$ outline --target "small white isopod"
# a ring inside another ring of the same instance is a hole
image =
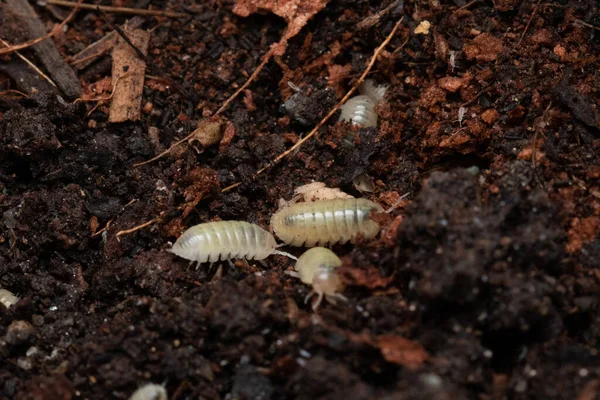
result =
[[[222,261],[227,260],[231,264],[231,259],[249,259],[262,260],[273,254],[285,255],[293,259],[298,259],[290,254],[276,249],[278,246],[272,234],[255,224],[242,221],[218,221],[195,225],[184,232],[177,240],[170,251],[178,256],[198,263]]]
[[[0,289],[0,304],[1,304],[7,308],[11,308],[10,307],[18,302],[19,298],[11,292],[5,289]]]
[[[349,121],[356,125],[364,127],[377,127],[378,117],[375,108],[379,102],[383,99],[387,90],[387,86],[376,86],[373,80],[365,80],[359,87],[359,91],[360,95],[350,98],[345,104],[341,106],[341,113],[339,119],[341,121]]]
[[[131,396],[128,400],[168,400],[166,389],[162,385],[154,384],[150,383],[143,386],[136,390]]]
[[[359,233],[366,239],[374,238],[379,232],[382,227],[375,221],[370,218],[370,214],[384,212],[383,208],[378,204],[363,198],[351,198],[347,199],[337,199],[303,203],[297,203],[276,212],[271,219],[271,227],[274,233],[287,245],[311,247],[337,243],[343,244],[349,241],[353,243]]]
[[[329,249],[321,247],[314,247],[301,255],[295,265],[295,271],[286,271],[287,274],[299,278],[304,283],[312,286],[312,291],[305,297],[305,303],[309,301],[312,296],[316,294],[318,297],[312,308],[316,310],[324,297],[329,303],[336,304],[335,299],[346,301],[348,300],[339,292],[343,291],[344,286],[336,270],[342,263],[339,257]]]

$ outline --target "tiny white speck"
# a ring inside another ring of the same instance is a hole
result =
[[[302,357],[306,358],[310,358],[312,355],[307,351],[303,349],[300,349],[299,352]]]

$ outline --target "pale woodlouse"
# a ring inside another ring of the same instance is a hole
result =
[[[184,232],[177,240],[170,251],[178,256],[198,263],[222,261],[226,260],[231,263],[231,259],[249,259],[262,260],[273,254],[285,255],[296,260],[291,254],[277,250],[278,246],[272,234],[257,225],[242,221],[219,221],[205,223],[193,226]]]
[[[383,99],[388,86],[376,86],[372,80],[365,80],[359,87],[360,95],[350,98],[341,108],[340,121],[348,121],[363,127],[377,127],[378,117],[374,107]]]
[[[150,383],[143,386],[136,390],[131,396],[128,400],[168,400],[166,389],[162,385],[154,384]]]
[[[302,246],[311,247],[337,243],[343,244],[349,241],[353,243],[359,234],[366,239],[374,238],[381,229],[380,224],[370,218],[370,213],[380,213],[384,212],[383,208],[378,204],[363,198],[351,198],[349,199],[337,199],[293,204],[276,212],[271,219],[271,227],[273,231],[284,243],[294,246]]]
[[[313,310],[317,310],[324,296],[332,304],[336,303],[335,299],[348,300],[340,293],[345,288],[336,270],[342,263],[339,257],[329,249],[321,247],[315,247],[302,254],[298,259],[295,266],[295,271],[286,271],[287,274],[298,278],[304,283],[312,286],[312,291],[305,297],[305,304],[315,293],[318,297],[317,300],[313,305]]]
[[[0,289],[0,304],[4,305],[6,308],[10,308],[10,307],[18,302],[19,298],[11,292],[5,289]]]

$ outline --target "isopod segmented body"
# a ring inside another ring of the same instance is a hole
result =
[[[299,278],[304,283],[312,286],[313,289],[304,301],[308,301],[312,295],[317,294],[318,298],[313,307],[314,310],[318,307],[324,297],[330,302],[335,304],[335,299],[347,300],[339,292],[343,291],[344,286],[336,270],[342,263],[339,257],[329,249],[321,247],[315,247],[307,251],[301,255],[296,263],[295,268],[296,272],[288,272],[288,274]]]
[[[359,125],[365,127],[377,127],[378,117],[375,110],[377,103],[374,99],[366,95],[358,95],[348,100],[341,108],[341,114],[339,120],[348,121],[352,122],[355,125]]]
[[[240,258],[262,260],[273,254],[278,254],[294,257],[284,252],[276,250],[277,244],[272,234],[257,225],[241,221],[219,221],[200,224],[192,227],[185,231],[177,240],[170,251],[180,257],[200,263],[236,259]]]
[[[18,297],[8,290],[4,289],[0,289],[0,304],[1,304],[7,308],[11,308],[10,307],[18,302]]]
[[[366,239],[374,238],[380,230],[380,225],[369,217],[371,213],[385,212],[381,206],[369,200],[361,198],[352,198],[350,199],[337,199],[295,204],[276,212],[271,219],[271,226],[275,234],[285,243],[294,246],[314,247],[316,245],[324,245],[338,243],[354,242],[359,233]]]
[[[378,117],[375,108],[379,102],[383,99],[388,86],[376,86],[372,80],[365,80],[359,87],[360,95],[350,98],[341,108],[340,121],[350,121],[355,125],[359,125],[363,127],[377,127]]]
[[[161,385],[151,383],[141,387],[132,394],[129,400],[168,400],[166,389]]]

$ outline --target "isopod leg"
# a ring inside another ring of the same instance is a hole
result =
[[[317,311],[318,308],[322,301],[323,297],[323,293],[319,291],[317,301],[314,303],[312,307],[313,311]]]
[[[231,259],[227,259],[228,264],[229,262],[230,267],[234,268],[235,266]]]
[[[346,297],[339,293],[332,293],[334,294],[329,294],[325,296],[328,302],[333,303],[331,304],[336,304],[335,298],[336,299],[347,302],[348,300]]]
[[[268,267],[267,263],[263,260],[255,260],[258,261],[263,267],[267,268],[265,267]],[[247,261],[246,262],[247,264]]]
[[[316,294],[316,292],[312,291],[311,292],[307,294],[304,300],[304,303],[307,304],[312,296]]]
[[[317,294],[318,296],[317,300],[312,306],[313,311],[316,311],[322,301],[323,297],[323,293],[321,292],[318,293],[314,291],[311,291],[305,298],[305,305],[310,300],[313,295]]]
[[[298,258],[289,253],[277,250],[274,250],[272,254],[276,254],[286,256],[294,260],[297,260]]]
[[[300,274],[298,272],[294,271],[286,271],[288,270],[284,271],[285,274],[295,278],[300,278]]]
[[[411,192],[407,192],[407,193],[399,197],[397,201],[388,209],[383,212],[388,213],[389,213],[399,206],[402,200],[409,196]]]

